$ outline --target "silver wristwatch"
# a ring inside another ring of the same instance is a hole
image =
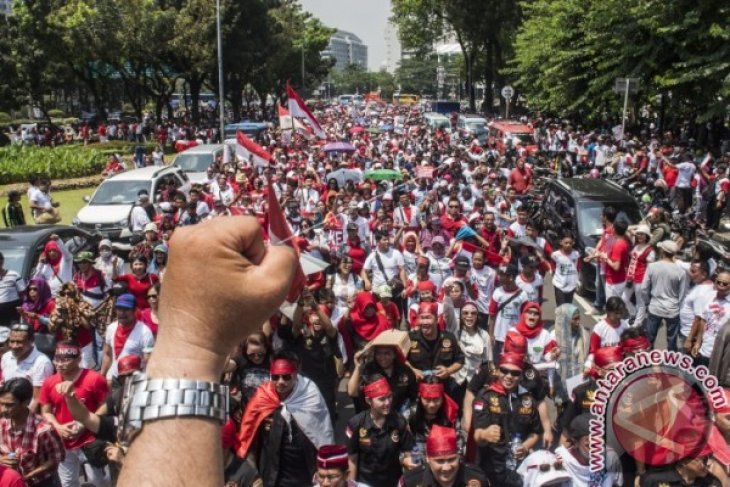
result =
[[[129,445],[138,431],[142,428],[143,422],[161,419],[184,417],[195,417],[213,419],[225,424],[228,418],[229,400],[228,386],[210,382],[186,379],[148,379],[144,373],[136,372],[126,380],[121,406],[119,423],[117,430],[119,443]]]

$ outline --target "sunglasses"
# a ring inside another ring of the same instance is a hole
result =
[[[253,352],[251,353],[247,353],[247,356],[250,357],[262,357],[266,355],[265,352]],[[272,378],[273,380],[273,375]]]
[[[730,282],[718,280],[715,280],[715,282],[718,286],[725,287],[730,286]]]
[[[292,375],[290,374],[272,374],[270,379],[274,382],[278,382],[276,381],[282,380],[286,382],[290,381],[292,379]]]
[[[538,469],[542,472],[547,472],[552,469],[559,470],[564,470],[564,467],[562,461],[556,461],[555,463],[549,464],[532,465],[526,468],[529,469]]]
[[[501,373],[505,375],[509,375],[513,377],[520,377],[522,374],[522,372],[518,370],[509,369],[502,367],[499,368],[499,369]]]

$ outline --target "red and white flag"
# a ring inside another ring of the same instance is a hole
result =
[[[273,160],[273,156],[258,144],[250,139],[241,131],[237,131],[236,137],[237,141],[236,148],[236,154],[246,161],[253,161],[254,165],[259,166],[268,166]]]
[[[278,113],[281,130],[292,130],[294,127],[293,120],[289,112],[284,106],[278,105]]]
[[[299,262],[299,250],[296,239],[292,238],[292,232],[280,207],[276,194],[270,180],[269,179],[268,187],[269,230],[268,231],[271,245],[287,245],[293,248],[296,252],[298,261],[297,265],[297,269],[286,298],[289,303],[295,303],[299,297],[306,283],[306,277]]]
[[[288,100],[288,108],[292,117],[302,118],[313,130],[316,136],[322,139],[326,139],[326,135],[319,123],[301,98],[291,86],[287,83],[286,87]]]

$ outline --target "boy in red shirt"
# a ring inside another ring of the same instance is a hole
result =
[[[614,222],[614,229],[615,239],[613,245],[605,255],[606,265],[605,273],[606,279],[606,297],[607,299],[613,296],[621,297],[625,286],[626,277],[630,259],[631,245],[625,235],[628,227],[627,223],[621,219]]]

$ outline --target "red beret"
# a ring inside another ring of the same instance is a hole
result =
[[[426,442],[426,453],[428,457],[435,458],[443,456],[450,456],[457,453],[457,441],[455,429],[434,424],[431,429]]]
[[[524,367],[524,360],[525,356],[517,353],[512,352],[510,353],[503,353],[500,358],[499,366],[508,365],[517,367],[522,371]]]
[[[317,468],[326,469],[348,469],[348,455],[347,448],[342,445],[322,445],[317,452]]]
[[[635,338],[628,338],[622,341],[620,345],[624,353],[633,353],[641,351],[649,351],[652,347],[650,341],[644,336],[639,336]]]
[[[617,346],[611,347],[603,347],[598,349],[594,354],[594,359],[595,365],[601,368],[605,368],[622,360],[623,360],[623,353],[621,347]]]
[[[527,354],[528,345],[527,340],[523,335],[516,331],[509,331],[505,338],[503,353],[514,353],[518,354],[523,355]]]
[[[438,312],[438,304],[433,302],[423,302],[419,304],[418,313],[419,315],[428,314],[435,316],[437,316]]]

